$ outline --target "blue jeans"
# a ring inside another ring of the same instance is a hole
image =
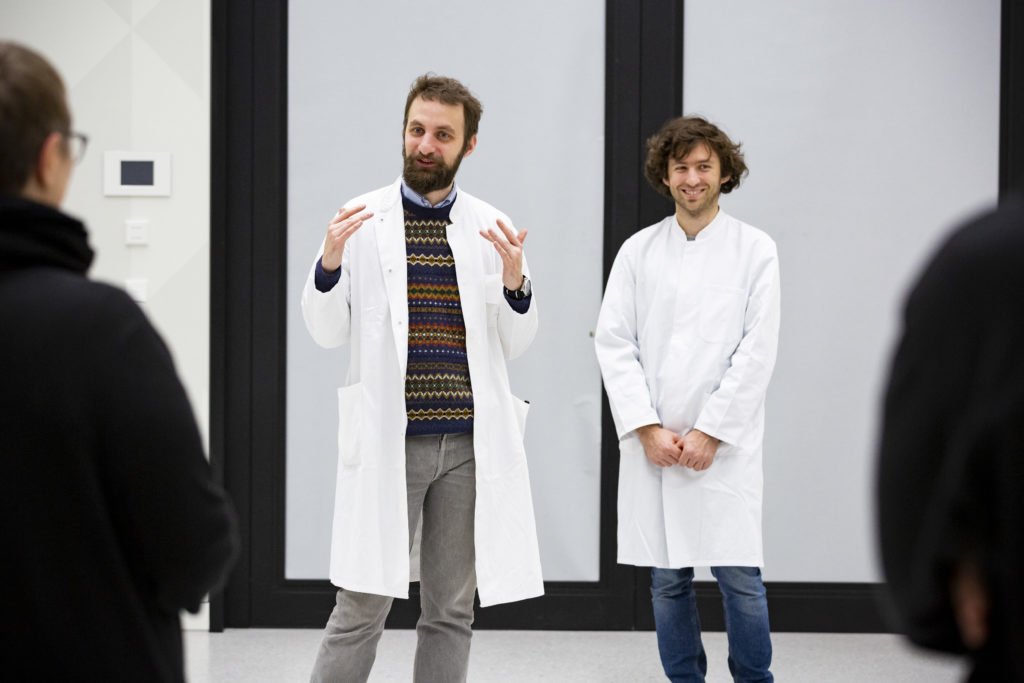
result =
[[[772,683],[773,677],[769,670],[772,652],[766,596],[759,567],[712,567],[711,572],[717,580],[722,595],[728,643],[728,666],[736,683]],[[694,590],[692,568],[670,569],[653,568],[651,589],[659,651],[665,673],[673,683],[703,682],[707,671],[706,655],[701,640],[701,631]]]

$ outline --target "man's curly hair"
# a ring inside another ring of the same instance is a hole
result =
[[[652,187],[663,196],[672,197],[670,190],[663,181],[667,176],[669,158],[684,159],[697,145],[704,144],[717,155],[721,164],[721,176],[730,178],[722,184],[721,193],[727,194],[740,185],[741,178],[748,173],[740,143],[733,143],[721,129],[699,116],[678,117],[667,122],[658,133],[647,140],[647,156],[643,173]]]

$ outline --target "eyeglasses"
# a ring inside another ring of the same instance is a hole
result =
[[[88,142],[88,137],[84,134],[72,131],[58,131],[63,135],[68,142],[72,158],[76,164],[80,162],[84,156]]]

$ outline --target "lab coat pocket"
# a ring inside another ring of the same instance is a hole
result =
[[[507,400],[501,402],[501,416],[491,429],[477,433],[483,442],[476,453],[476,475],[478,480],[491,480],[503,477],[509,472],[524,467],[526,462],[523,436],[529,403],[509,394]]]
[[[710,286],[702,288],[698,332],[704,341],[712,343],[724,343],[737,342],[742,338],[745,309],[745,290],[738,288]]]
[[[498,323],[499,313],[501,304],[507,305],[504,300],[503,287],[500,275],[489,275],[485,277],[485,301],[487,320],[488,325],[492,327],[496,327]]]
[[[513,396],[513,405],[516,416],[520,437],[522,439],[525,435],[525,425],[530,405],[529,401],[523,400]]]
[[[361,464],[361,456],[360,452],[363,400],[363,388],[361,383],[338,388],[338,410],[339,414],[338,433],[338,450],[340,466],[344,468],[355,468]]]
[[[384,339],[390,336],[390,325],[386,319],[388,312],[388,308],[386,302],[379,305],[366,306],[359,310],[359,327],[367,339]]]

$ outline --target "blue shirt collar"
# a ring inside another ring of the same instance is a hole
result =
[[[433,205],[425,198],[407,186],[404,177],[401,181],[401,192],[403,196],[410,201],[427,208],[441,208],[452,204],[455,200],[457,192],[457,185],[453,183],[452,191],[440,202],[435,205]]]

